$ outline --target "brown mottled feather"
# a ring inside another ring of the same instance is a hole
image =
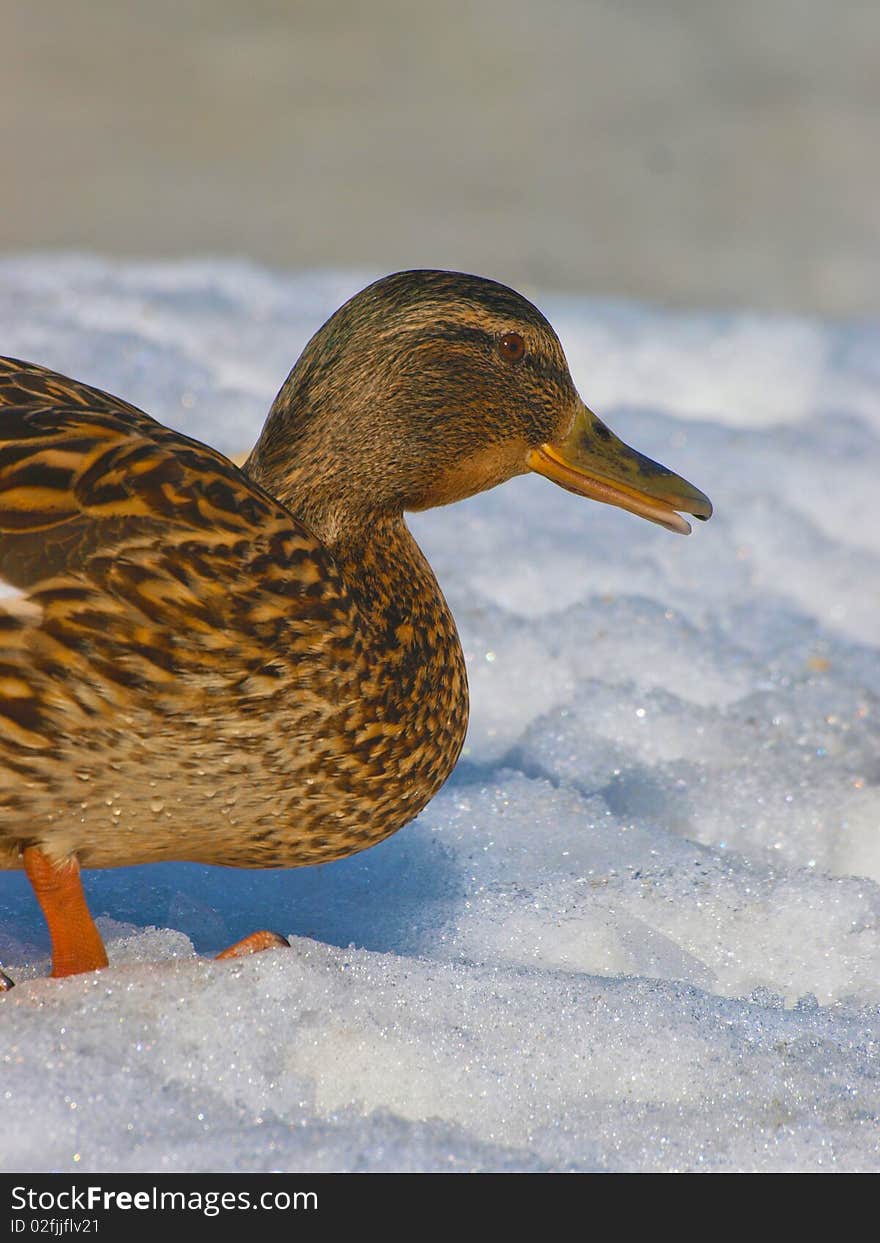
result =
[[[0,791],[0,864],[19,867],[19,849],[33,842],[58,859],[75,853],[84,866],[101,867],[174,858],[250,866],[289,866],[331,859],[367,847],[417,813],[447,774],[460,748],[467,714],[464,672],[450,616],[436,605],[434,580],[413,543],[390,530],[384,554],[368,553],[378,582],[389,554],[415,571],[404,593],[372,602],[371,626],[357,607],[334,558],[292,515],[217,453],[169,430],[105,394],[36,367],[0,361],[0,574],[28,592],[31,615],[0,609],[0,765],[10,777]],[[442,669],[449,690],[431,703],[432,675]],[[370,657],[370,639],[389,645],[382,668]],[[434,603],[428,619],[417,598],[423,589]]]

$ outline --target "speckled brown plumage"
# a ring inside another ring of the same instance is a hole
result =
[[[179,859],[253,867],[315,864],[366,848],[407,823],[435,793],[456,763],[468,722],[466,674],[455,625],[435,578],[404,523],[403,512],[455,500],[528,470],[541,446],[562,444],[582,407],[553,329],[530,303],[502,285],[455,273],[413,272],[386,278],[354,297],[314,336],[277,397],[260,438],[242,471],[212,449],[169,430],[119,399],[31,364],[0,359],[0,577],[8,586],[0,608],[0,866],[21,867],[23,849],[35,847],[59,868],[72,859],[89,868]],[[526,355],[512,364],[497,343],[510,332],[523,338]]]
[[[378,841],[423,807],[456,760],[467,720],[466,682],[454,625],[428,568],[400,520],[380,519],[365,539],[335,559],[294,517],[218,456],[120,410],[95,390],[65,382],[90,413],[63,417],[59,408],[10,409],[0,425],[29,447],[26,471],[11,464],[0,478],[0,497],[31,506],[34,522],[6,533],[1,571],[8,582],[30,587],[26,607],[0,614],[0,732],[3,766],[18,778],[0,790],[6,865],[18,866],[19,846],[34,841],[59,860],[74,853],[87,868],[179,858],[244,866],[287,866],[333,859]],[[63,548],[67,568],[34,580],[28,551],[34,535],[84,521],[91,524],[74,542],[62,534],[49,556]],[[101,449],[61,465],[69,443],[87,437]],[[57,387],[54,376],[30,370],[31,389]],[[109,512],[111,547],[96,537],[102,509]],[[42,502],[29,478],[38,469]]]

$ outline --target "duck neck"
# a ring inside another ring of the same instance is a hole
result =
[[[335,462],[323,462],[319,471],[291,463],[282,473],[267,467],[267,463],[258,456],[259,444],[243,467],[245,473],[290,510],[321,541],[322,545],[338,555],[346,546],[367,542],[371,519],[366,498],[362,498]]]
[[[242,471],[287,507],[333,555],[342,570],[366,621],[388,616],[388,624],[415,620],[421,601],[442,601],[444,615],[449,613],[436,579],[407,527],[400,506],[378,498],[379,488],[366,477],[362,454],[347,454],[333,440],[334,430],[319,419],[309,416],[309,405],[303,404],[295,420],[283,388],[261,435]],[[454,634],[454,625],[449,615],[449,627]],[[291,439],[283,441],[282,432]]]
[[[424,666],[449,663],[453,649],[459,651],[459,641],[453,617],[432,570],[401,515],[375,517],[370,526],[337,541],[332,550],[363,616],[385,652],[398,652],[408,665],[417,660]]]
[[[341,550],[347,545],[365,542],[377,518],[397,518],[402,525],[403,505],[394,490],[392,472],[375,467],[372,434],[381,440],[382,410],[375,411],[375,429],[367,434],[360,425],[331,415],[344,402],[333,388],[333,376],[322,369],[317,381],[301,359],[278,393],[263,429],[242,470],[291,510],[328,549]]]
[[[455,622],[434,573],[412,535],[401,512],[367,512],[332,479],[286,464],[283,474],[266,469],[258,445],[243,468],[247,474],[278,499],[317,536],[334,557],[360,615],[360,628],[376,660],[394,668],[394,693],[403,700],[412,695],[451,695],[462,707],[447,705],[460,726],[462,740],[467,717],[467,684],[465,667]]]

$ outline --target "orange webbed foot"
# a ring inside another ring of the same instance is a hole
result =
[[[54,862],[38,848],[31,846],[23,850],[24,867],[47,922],[52,944],[53,965],[52,977],[61,977],[95,970],[108,966],[108,960],[102,939],[89,912],[82,886],[79,865],[75,858],[60,864]]]
[[[79,864],[75,858],[59,864],[54,862],[37,847],[26,847],[23,852],[24,867],[47,922],[52,943],[53,961],[52,976],[58,978],[108,967],[108,960],[103,942],[88,909],[82,887]],[[218,960],[238,958],[280,946],[289,947],[287,939],[276,933],[263,930],[256,932],[236,943],[217,955]],[[0,992],[13,987],[13,982],[0,971]]]
[[[255,932],[224,950],[216,956],[216,960],[224,960],[242,957],[281,946],[289,948],[290,944],[286,938],[274,932],[264,930]]]

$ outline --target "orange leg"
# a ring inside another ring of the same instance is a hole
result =
[[[289,947],[289,941],[279,934],[267,931],[258,931],[231,946],[216,956],[217,960],[223,960],[241,957],[279,946]]]
[[[23,852],[24,867],[46,919],[52,943],[54,978],[107,967],[108,961],[102,940],[88,909],[82,887],[78,862],[74,859],[60,866],[55,864],[37,847],[26,847]]]

